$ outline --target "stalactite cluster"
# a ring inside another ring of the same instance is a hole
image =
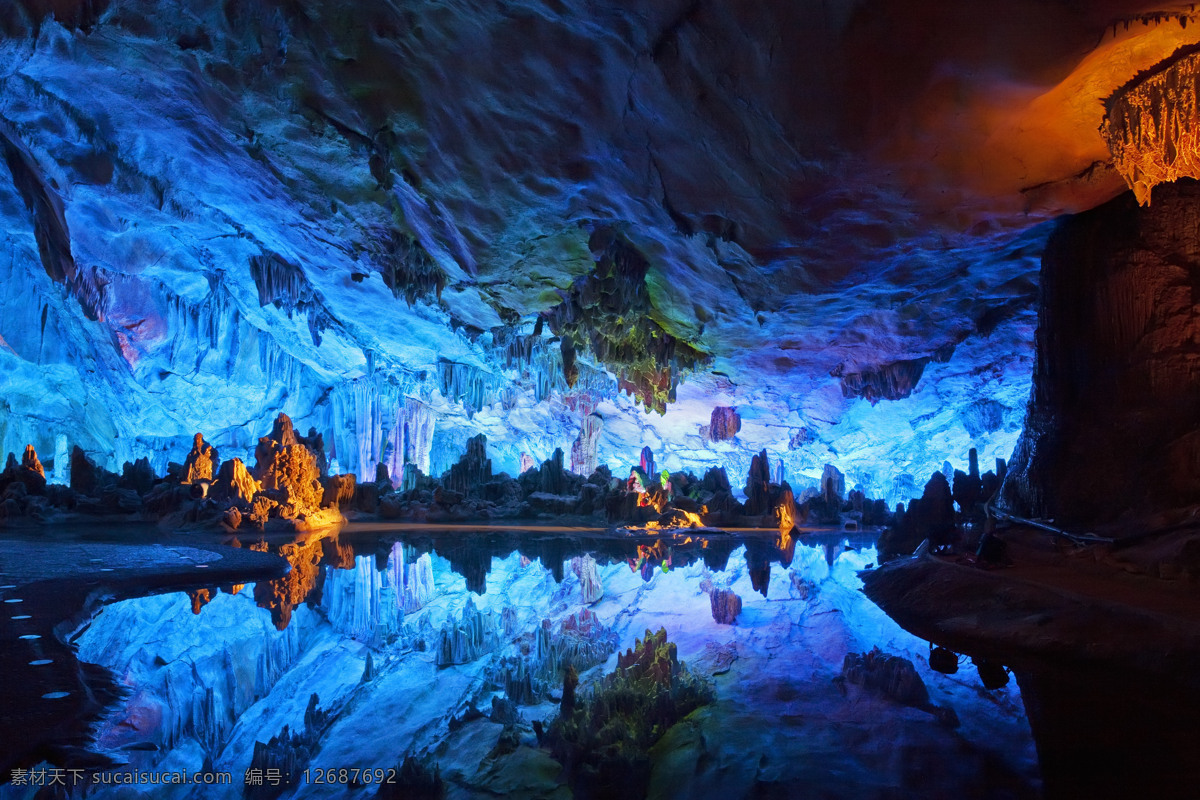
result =
[[[394,229],[374,230],[371,242],[371,254],[385,283],[397,298],[404,297],[410,307],[417,299],[434,295],[439,299],[446,284],[446,275],[414,237]]]
[[[840,367],[832,372],[833,377],[840,377],[843,395],[847,397],[862,397],[875,405],[880,399],[897,400],[910,396],[917,385],[930,359],[926,357],[916,359],[904,360],[857,372],[843,374]]]
[[[1152,189],[1158,184],[1171,182],[1183,177],[1200,177],[1200,89],[1200,46],[1193,45],[1179,50],[1170,58],[1121,87],[1106,100],[1106,111],[1100,130],[1107,142],[1117,168],[1142,206],[1150,203]]]
[[[665,411],[666,405],[674,400],[676,387],[683,372],[696,368],[708,359],[705,353],[670,334],[653,317],[654,310],[644,282],[650,266],[643,254],[616,232],[603,228],[592,236],[593,251],[599,253],[594,271],[576,281],[563,301],[545,314],[551,328],[560,338],[564,376],[571,387],[578,379],[576,348],[587,348],[594,356],[617,374],[619,387],[644,404],[648,410]]]
[[[538,325],[532,334],[524,334],[511,327],[498,328],[493,333],[495,346],[504,367],[519,372],[518,380],[532,385],[535,401],[540,402],[556,394],[563,396],[583,396],[596,401],[614,396],[617,391],[617,384],[608,373],[585,362],[574,361],[575,379],[573,385],[567,382],[561,346],[542,334]]]
[[[310,334],[314,344],[319,345],[324,331],[333,323],[302,269],[277,254],[268,252],[250,258],[250,270],[258,291],[260,307],[270,304],[287,312],[289,317],[295,312],[304,313],[307,317]]]
[[[330,454],[345,471],[356,474],[361,481],[374,479],[376,464],[383,463],[391,475],[399,479],[406,463],[415,465],[426,475],[430,470],[430,455],[435,424],[434,415],[428,405],[408,395],[418,389],[415,383],[402,377],[378,374],[339,384],[329,393],[329,428],[332,432]]]
[[[501,377],[473,365],[440,359],[437,365],[439,388],[443,396],[462,403],[469,419],[473,418],[474,414],[498,401],[502,385]]]

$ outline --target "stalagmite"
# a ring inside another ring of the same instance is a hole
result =
[[[487,458],[486,447],[487,438],[483,433],[468,440],[466,451],[461,460],[454,464],[444,478],[444,486],[448,489],[466,494],[478,494],[483,484],[491,480],[492,476],[491,460]]]
[[[22,458],[21,464],[22,468],[30,471],[45,479],[45,472],[43,467],[32,444],[26,446]]]
[[[185,484],[192,484],[202,480],[209,481],[213,480],[218,464],[218,458],[216,449],[206,442],[201,433],[197,432],[194,436],[192,448],[186,458],[180,481]]]
[[[239,505],[249,505],[262,486],[252,477],[239,457],[222,462],[217,477],[210,490],[210,495],[219,501],[227,501]]]

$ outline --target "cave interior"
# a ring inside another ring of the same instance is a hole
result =
[[[327,769],[357,766],[356,797],[1190,797],[1200,772],[1200,508],[1200,13],[1195,4],[1136,0],[837,0],[629,0],[12,0],[0,4],[0,449],[0,594],[5,600],[0,795],[32,799],[51,773],[94,784],[92,796],[207,797],[195,785],[158,786],[155,774],[234,774],[227,797],[340,796],[352,787]]]

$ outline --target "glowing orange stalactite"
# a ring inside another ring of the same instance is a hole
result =
[[[1121,87],[1108,98],[1101,131],[1112,153],[1115,165],[1142,205],[1149,205],[1153,186],[1186,177],[1200,177],[1200,101],[1196,84],[1200,77],[1200,47],[1192,46],[1181,49],[1165,61]]]

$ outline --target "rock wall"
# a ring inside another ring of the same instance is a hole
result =
[[[1200,431],[1196,427],[1200,388],[1200,183],[1187,180],[1156,187],[1153,206],[1141,207],[1129,192],[1091,211],[1065,219],[1049,241],[1042,266],[1042,299],[1033,392],[1024,431],[1005,488],[1006,502],[1023,514],[1054,519],[1063,524],[1102,522],[1185,506],[1200,501]]]

